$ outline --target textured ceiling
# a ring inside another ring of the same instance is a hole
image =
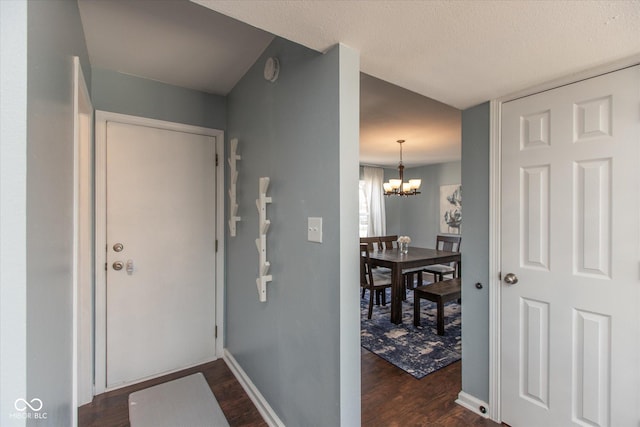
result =
[[[214,94],[226,95],[273,39],[272,33],[322,52],[339,41],[361,51],[361,78],[361,163],[390,166],[397,165],[399,155],[397,139],[407,139],[404,147],[405,163],[410,166],[460,159],[460,109],[607,63],[640,60],[640,1],[438,1],[385,1],[313,0],[309,1],[145,0],[78,0],[92,67],[104,68]]]
[[[193,0],[233,18],[322,52],[339,41],[361,52],[361,70],[368,74],[461,109],[580,71],[640,54],[640,1],[509,1],[443,0],[421,1],[354,1],[332,0],[315,1],[247,0]]]

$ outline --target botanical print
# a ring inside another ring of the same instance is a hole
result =
[[[452,185],[444,185],[440,187],[440,233],[457,234],[461,234],[461,227],[462,213],[461,202],[462,194],[461,185],[457,184]]]

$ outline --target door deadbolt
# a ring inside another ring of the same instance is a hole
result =
[[[518,283],[518,278],[515,274],[511,273],[509,273],[505,275],[504,280],[507,284],[512,285],[514,285]]]
[[[117,261],[112,264],[113,269],[117,271],[121,270],[124,266],[124,263],[120,261]]]
[[[124,247],[122,243],[117,243],[113,245],[113,250],[116,252],[120,252],[122,251]]]

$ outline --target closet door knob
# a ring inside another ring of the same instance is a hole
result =
[[[515,274],[511,273],[509,273],[505,275],[504,280],[507,284],[512,285],[514,285],[518,283],[518,278]]]

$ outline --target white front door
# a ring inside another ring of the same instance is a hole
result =
[[[106,125],[106,202],[107,206],[106,221],[107,279],[106,290],[106,387],[112,388],[215,359],[215,279],[216,275],[215,240],[216,211],[215,200],[215,160],[216,146],[214,137],[144,126],[109,121]]]
[[[634,67],[502,104],[502,252],[501,397],[502,421],[513,426],[638,426],[640,422],[640,315],[640,67]]]

